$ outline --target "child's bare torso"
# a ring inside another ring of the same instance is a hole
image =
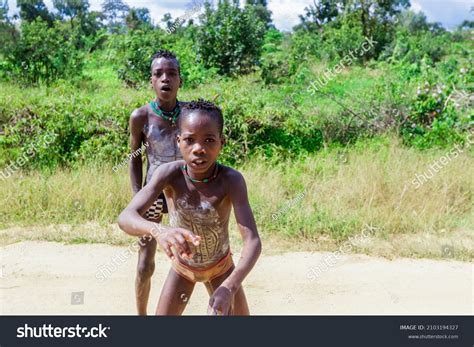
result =
[[[171,125],[169,121],[164,120],[154,113],[150,106],[147,104],[147,121],[144,122],[143,129],[144,142],[147,143],[146,149],[147,163],[147,168],[146,183],[150,180],[154,171],[162,164],[182,159],[182,156],[177,145],[176,139],[177,127]]]
[[[182,262],[193,268],[206,268],[212,266],[229,253],[229,241],[228,228],[229,218],[232,206],[224,183],[225,167],[221,166],[217,178],[209,183],[200,183],[196,185],[185,178],[183,174],[177,174],[172,183],[164,190],[168,201],[170,223],[172,226],[186,229],[201,237],[200,245],[196,247],[191,244],[190,245],[194,255],[190,260],[180,258]]]

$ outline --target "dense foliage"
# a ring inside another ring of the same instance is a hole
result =
[[[126,157],[128,140],[128,118],[131,111],[154,97],[148,85],[150,57],[161,47],[175,51],[180,61],[184,84],[179,96],[183,100],[200,97],[216,100],[225,113],[227,142],[223,154],[223,162],[237,162],[258,154],[276,160],[284,156],[293,156],[318,151],[322,146],[351,144],[359,138],[394,132],[408,145],[419,148],[442,147],[464,142],[474,123],[472,100],[474,80],[471,22],[466,21],[457,31],[449,32],[436,23],[429,23],[423,14],[410,11],[408,0],[356,1],[322,0],[307,8],[292,33],[283,33],[274,28],[265,1],[249,1],[241,7],[236,0],[219,0],[216,6],[194,2],[182,17],[174,19],[167,13],[163,18],[163,27],[154,25],[147,9],[129,7],[119,0],[106,0],[101,11],[89,11],[88,0],[54,0],[55,11],[48,11],[42,0],[18,1],[19,17],[9,18],[7,2],[0,1],[0,37],[4,43],[0,49],[0,166],[7,166],[50,133],[54,134],[53,143],[39,147],[23,167],[53,167],[89,161],[118,163]]]

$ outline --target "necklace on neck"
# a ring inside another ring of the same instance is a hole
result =
[[[176,100],[176,104],[175,108],[171,111],[165,111],[161,109],[157,101],[152,101],[151,100],[150,105],[154,113],[161,118],[165,120],[170,122],[173,127],[176,125],[176,121],[180,114],[179,100]]]
[[[213,180],[217,177],[218,172],[218,168],[220,165],[220,164],[216,162],[215,167],[213,173],[210,177],[202,179],[202,180],[191,178],[187,171],[187,164],[186,164],[180,167],[185,177],[191,181],[192,182],[207,183]]]

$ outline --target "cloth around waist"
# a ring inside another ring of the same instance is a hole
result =
[[[221,257],[217,258],[215,261],[207,263],[203,266],[196,266],[194,262],[188,262],[180,257],[179,255],[176,257],[180,265],[181,265],[186,268],[195,272],[201,272],[209,270],[216,266],[220,263],[224,261],[228,257],[232,255],[232,253],[230,249],[230,247],[228,247]]]

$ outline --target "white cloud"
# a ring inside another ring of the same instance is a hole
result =
[[[441,22],[443,26],[449,29],[453,29],[460,24],[464,20],[468,19],[473,20],[473,15],[470,11],[470,7],[474,6],[474,1],[470,0],[411,0],[412,10],[423,11],[426,15],[429,21],[434,22]]]
[[[272,15],[273,21],[276,27],[280,30],[287,31],[291,31],[292,27],[300,23],[299,15],[305,14],[304,8],[314,3],[308,0],[268,0],[268,8],[272,11]]]
[[[422,6],[415,1],[417,0],[412,0],[411,3],[411,10],[415,12],[419,12],[422,11]]]

